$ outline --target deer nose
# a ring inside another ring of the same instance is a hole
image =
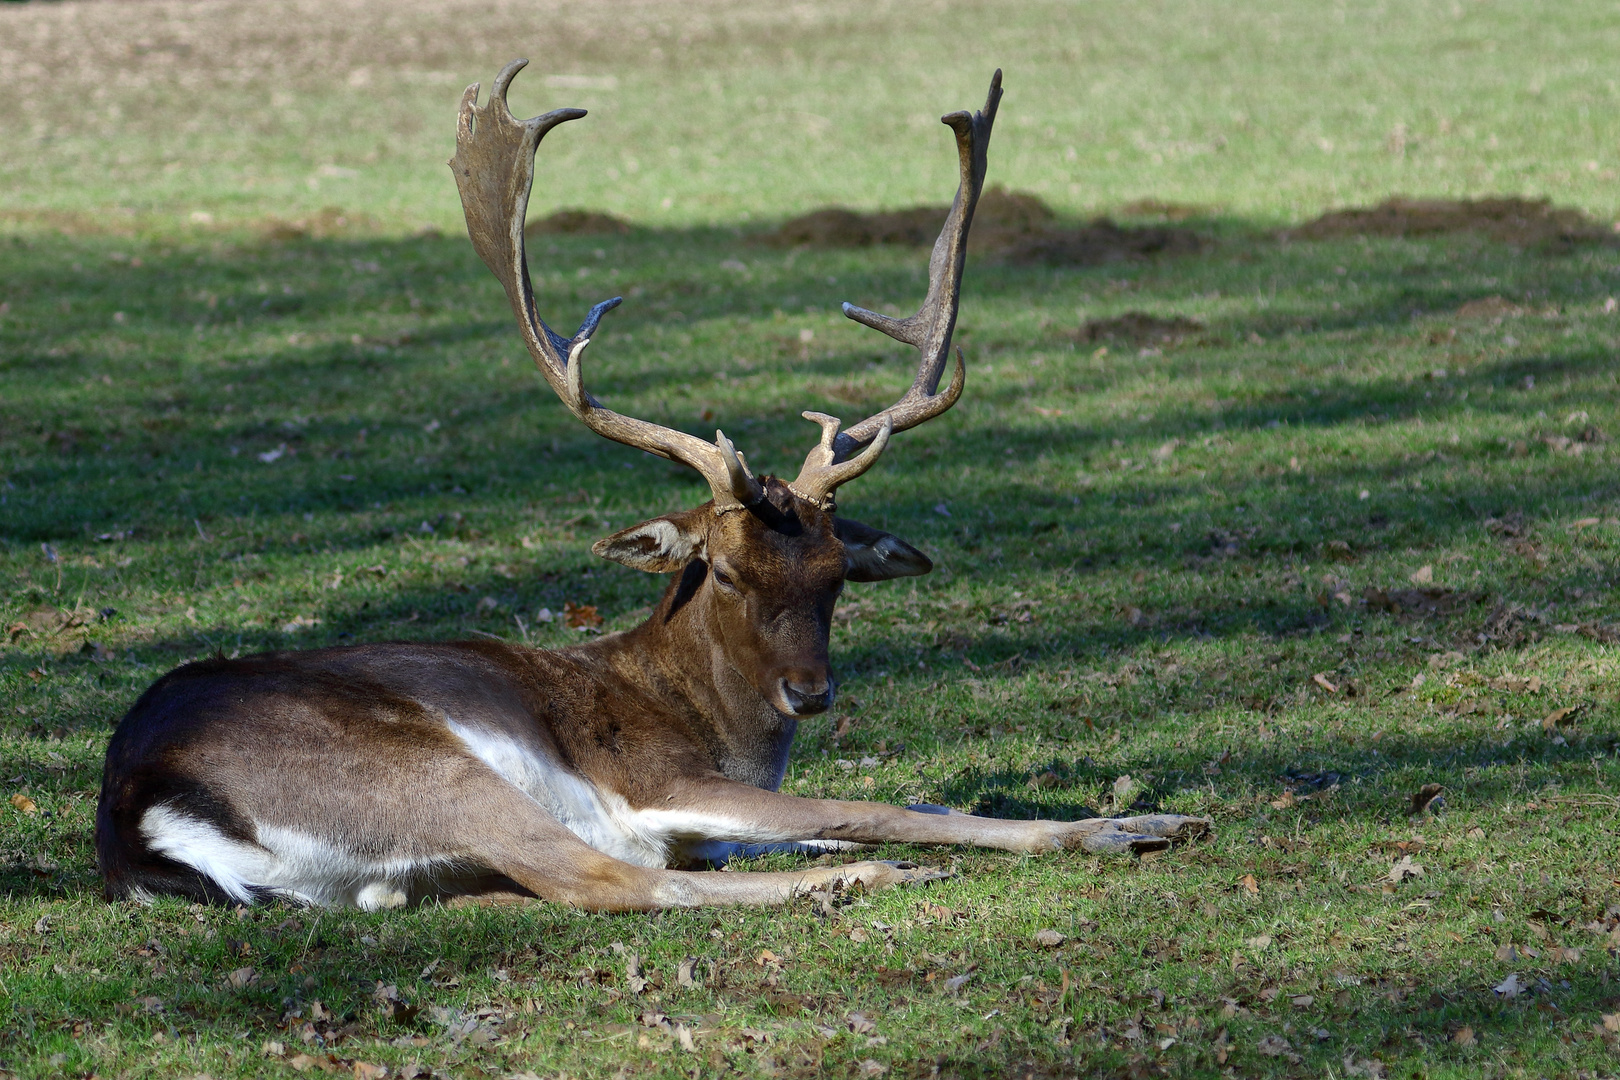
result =
[[[824,678],[810,679],[783,678],[780,682],[781,695],[790,712],[799,716],[818,714],[830,708],[834,697],[834,687],[830,680]]]

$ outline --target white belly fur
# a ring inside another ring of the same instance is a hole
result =
[[[668,837],[640,825],[638,817],[621,798],[600,790],[549,756],[504,735],[470,728],[450,719],[448,727],[475,757],[536,802],[540,807],[591,847],[629,863],[650,867],[664,867],[668,856]]]
[[[764,853],[757,845],[772,845],[799,840],[795,836],[717,815],[682,809],[632,809],[621,796],[598,788],[554,760],[505,736],[469,729],[451,720],[449,727],[474,755],[537,802],[548,813],[593,848],[635,865],[659,868],[669,865],[672,855],[724,862],[729,855]],[[835,850],[837,842],[811,843],[816,850]]]

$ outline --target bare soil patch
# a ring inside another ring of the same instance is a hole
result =
[[[787,221],[761,239],[773,246],[860,247],[882,244],[929,245],[935,241],[949,211],[950,206],[921,206],[897,210],[864,212],[831,206]],[[987,235],[1023,237],[1045,230],[1055,219],[1055,214],[1038,196],[1021,192],[1012,192],[997,184],[986,187],[976,208],[969,244],[978,249]]]
[[[1515,318],[1526,314],[1526,309],[1498,295],[1488,297],[1466,302],[1457,308],[1453,314],[1456,319],[1469,321],[1498,322],[1506,318]]]
[[[1180,344],[1205,330],[1204,324],[1195,320],[1178,317],[1163,318],[1139,311],[1129,311],[1113,318],[1089,320],[1069,336],[1079,343],[1114,343],[1168,347]]]
[[[1118,209],[1119,214],[1126,217],[1159,218],[1169,221],[1184,221],[1192,218],[1208,216],[1213,212],[1212,208],[1193,204],[1176,203],[1153,198],[1144,198],[1121,205]]]
[[[973,253],[1015,265],[1089,265],[1195,252],[1202,247],[1202,240],[1191,230],[1175,226],[1121,226],[1104,217],[1076,227],[1059,224],[1055,212],[1037,196],[993,185],[985,189],[975,213],[969,246]],[[949,211],[949,206],[923,206],[890,211],[863,212],[832,206],[790,220],[760,238],[766,244],[783,247],[849,248],[886,244],[925,246],[934,243]],[[1168,213],[1158,207],[1153,213]]]
[[[524,230],[527,235],[625,235],[631,231],[631,225],[627,221],[605,212],[573,208],[558,210],[547,216],[527,222]]]
[[[1512,197],[1491,197],[1474,200],[1418,199],[1397,196],[1371,207],[1334,210],[1283,234],[1292,239],[1326,239],[1354,236],[1411,237],[1474,233],[1516,246],[1561,248],[1593,243],[1614,243],[1617,239],[1613,229],[1573,208],[1553,206],[1549,200]]]
[[[1362,596],[1370,609],[1398,616],[1447,617],[1481,601],[1480,595],[1440,588],[1397,589],[1386,590],[1368,587]]]
[[[285,242],[307,239],[324,239],[352,233],[373,234],[381,229],[382,223],[369,215],[346,210],[337,206],[328,206],[314,213],[295,219],[271,218],[259,229],[266,240]]]

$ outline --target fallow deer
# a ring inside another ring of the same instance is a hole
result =
[[[502,69],[484,106],[475,83],[461,104],[453,167],[474,248],[503,284],[525,341],[547,382],[576,417],[596,433],[698,470],[714,497],[697,508],[654,518],[596,542],[596,555],[672,579],[651,617],[634,629],[551,651],[492,641],[373,644],[206,660],[175,669],[146,691],[120,724],[108,748],[97,820],[97,851],[109,898],[168,894],[236,903],[274,895],[308,903],[387,907],[428,898],[509,891],[601,910],[783,902],[804,892],[857,882],[877,886],[938,875],[907,863],[877,862],[742,874],[670,868],[722,858],[729,845],[972,844],[1031,854],[1075,847],[1096,853],[1156,849],[1204,829],[1202,820],[1171,816],[1073,821],[988,819],[947,809],[794,797],[778,792],[799,720],[828,710],[836,690],[828,653],[833,610],[843,585],[929,573],[930,559],[902,539],[835,514],[835,491],[871,468],[894,434],[937,416],[958,401],[966,378],[960,350],[947,388],[937,389],[949,355],[970,223],[985,178],[987,146],[1001,93],[998,70],[982,111],[944,116],[957,138],[961,184],[931,259],[928,293],[919,313],[903,321],[845,304],[845,314],[921,351],[913,384],[894,405],[844,431],[832,416],[805,412],[823,431],[794,480],[756,475],[721,432],[713,441],[609,411],[583,388],[582,364],[590,336],[617,298],[596,305],[572,339],[555,334],[537,314],[523,241],[537,145],[551,128],[586,113],[565,108],[519,123],[505,101],[521,59]]]

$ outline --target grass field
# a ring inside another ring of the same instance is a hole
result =
[[[1595,1077],[1620,1075],[1620,602],[1613,593],[1620,536],[1620,253],[1609,243],[1516,247],[1467,232],[1408,238],[1283,239],[1277,229],[1392,194],[1549,197],[1606,225],[1620,212],[1620,85],[1606,76],[1620,17],[1601,4],[614,5],[250,4],[151,2],[0,5],[0,792],[0,1073],[22,1076],[527,1076],[1184,1076]],[[842,510],[922,546],[938,569],[914,582],[849,587],[834,638],[840,705],[802,730],[785,787],[793,793],[939,803],[1001,816],[1078,817],[1135,805],[1211,816],[1213,837],[1149,861],[885,849],[957,870],[948,882],[784,909],[599,917],[550,906],[362,912],[104,904],[89,842],[102,753],[113,723],[163,670],[210,653],[484,634],[554,646],[580,637],[552,612],[594,604],[611,632],[641,618],[663,582],[592,558],[595,537],[707,496],[697,477],[587,434],[532,373],[498,286],[465,242],[446,159],[459,90],[519,54],[535,58],[512,96],[523,115],[570,103],[593,111],[546,142],[533,212],[578,205],[624,216],[628,234],[542,237],[530,244],[542,312],[564,327],[604,296],[626,295],[594,345],[593,391],[620,410],[700,432],[722,425],[758,468],[793,469],[816,434],[799,409],[863,417],[908,384],[910,355],[838,314],[837,301],[908,312],[923,294],[923,250],[771,248],[757,236],[783,217],[833,202],[873,209],[946,199],[955,162],[939,113],[978,105],[993,66],[1008,73],[990,179],[1041,196],[1062,214],[1162,224],[1144,198],[1185,206],[1198,254],[1085,268],[970,263],[959,329],[969,384],[955,411],[907,435],[841,499]],[[1197,322],[1166,340],[1097,326],[1131,312]]]

